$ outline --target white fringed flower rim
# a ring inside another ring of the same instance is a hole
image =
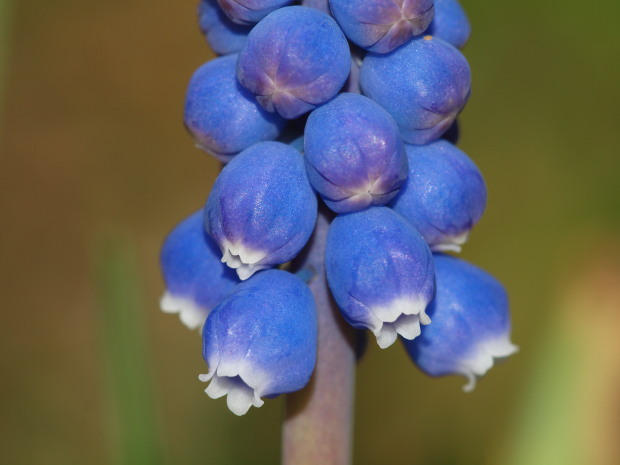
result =
[[[448,236],[444,236],[442,242],[436,244],[432,244],[430,247],[433,252],[451,252],[460,253],[463,245],[467,242],[469,234],[469,230],[459,234]]]
[[[203,382],[210,382],[205,392],[210,398],[216,399],[227,395],[227,406],[234,414],[240,416],[245,414],[251,406],[257,407],[261,407],[264,403],[261,397],[268,380],[266,374],[260,370],[249,366],[248,362],[240,361],[242,362],[221,363],[207,373],[199,375],[199,380]]]
[[[263,269],[269,268],[269,265],[262,265],[258,263],[269,254],[265,251],[259,251],[251,249],[240,243],[234,244],[224,238],[221,247],[223,255],[221,261],[231,268],[236,270],[237,274],[241,280],[245,280],[249,278],[256,272]]]
[[[369,329],[375,334],[379,347],[383,349],[392,345],[396,340],[399,335],[406,339],[411,340],[420,335],[421,331],[420,324],[426,325],[432,322],[425,311],[429,301],[420,297],[413,298],[409,297],[400,297],[393,300],[388,304],[384,306],[375,306],[370,308],[370,314],[371,320],[369,324]]]
[[[466,377],[468,380],[467,384],[463,387],[463,391],[470,392],[475,388],[477,378],[483,376],[494,364],[496,359],[503,359],[513,354],[518,351],[518,347],[511,343],[508,332],[498,337],[491,338],[477,344],[459,364],[456,371]]]
[[[177,313],[182,323],[191,330],[197,330],[201,331],[209,312],[207,308],[199,306],[191,299],[174,295],[167,291],[160,299],[160,307],[163,312],[172,314]]]

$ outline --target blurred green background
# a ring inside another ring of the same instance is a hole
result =
[[[282,401],[274,399],[240,419],[229,413],[223,401],[208,400],[196,376],[204,371],[199,336],[186,330],[175,317],[158,312],[158,299],[164,290],[158,267],[158,248],[169,229],[205,201],[218,169],[216,161],[195,149],[181,122],[185,87],[194,69],[211,56],[196,27],[196,0],[50,1],[0,2],[0,258],[1,321],[0,354],[0,464],[278,464]],[[620,463],[620,165],[618,105],[620,101],[620,1],[602,0],[589,5],[571,0],[504,2],[463,0],[473,25],[473,36],[465,51],[473,71],[473,95],[461,118],[461,147],[473,157],[486,176],[489,190],[488,210],[466,246],[463,256],[500,277],[512,297],[514,340],[522,350],[483,379],[471,395],[460,392],[464,379],[429,379],[413,368],[399,345],[382,352],[371,344],[358,372],[354,453],[356,464],[410,464],[611,465]]]

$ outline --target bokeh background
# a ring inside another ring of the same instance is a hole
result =
[[[171,227],[204,203],[219,167],[215,160],[195,149],[181,122],[185,87],[194,69],[212,56],[196,28],[196,0],[0,1],[0,303],[0,463],[49,465],[92,464],[278,464],[282,401],[274,399],[240,419],[229,413],[223,401],[208,400],[196,375],[204,371],[198,335],[187,331],[174,316],[159,313],[157,302],[164,289],[158,270],[158,246]],[[611,465],[620,463],[620,118],[617,113],[620,102],[620,1],[600,0],[589,5],[571,0],[504,2],[463,0],[473,25],[473,36],[465,51],[473,71],[473,95],[461,118],[461,147],[473,157],[486,176],[489,190],[488,210],[464,250],[464,256],[500,278],[511,294],[515,340],[521,352],[491,371],[471,394],[461,393],[462,378],[429,379],[414,368],[398,345],[383,352],[371,345],[357,372],[355,464],[404,464]]]

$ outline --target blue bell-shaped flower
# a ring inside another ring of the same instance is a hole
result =
[[[161,310],[167,313],[178,313],[182,322],[190,329],[201,329],[210,310],[218,304],[226,294],[230,292],[239,281],[235,273],[220,261],[220,250],[204,229],[204,214],[202,209],[184,220],[166,237],[160,255],[161,268],[166,287],[166,291],[160,302]]]
[[[326,270],[329,287],[345,319],[354,327],[370,329],[375,335],[379,346],[384,349],[394,343],[398,334],[411,340],[420,334],[420,324],[429,324],[430,320],[425,311],[435,292],[433,258],[431,252],[419,233],[399,215],[387,207],[373,207],[365,210],[336,217],[329,228],[326,250]]]
[[[372,205],[384,205],[394,198],[407,176],[407,158],[398,127],[389,113],[376,103],[364,96],[352,93],[343,93],[310,114],[306,124],[304,143],[306,165],[310,182],[319,193],[329,208],[338,213],[357,211]]]
[[[398,195],[391,204],[392,208],[412,224],[420,233],[433,251],[449,251],[460,252],[462,244],[467,240],[470,230],[480,219],[486,206],[487,194],[485,183],[482,175],[472,160],[461,150],[446,140],[440,140],[428,145],[422,146],[405,145],[409,164],[409,175]]]
[[[211,382],[205,391],[212,399],[227,395],[227,404],[230,410],[237,415],[244,415],[251,406],[259,407],[263,405],[262,397],[271,397],[300,390],[308,383],[315,366],[317,337],[317,318],[314,299],[307,285],[297,276],[281,270],[267,270],[238,285],[210,314],[203,331],[203,355],[210,372],[199,377],[202,382]]]
[[[436,283],[437,287],[435,298],[429,306],[428,313],[434,322],[423,330],[421,336],[412,341],[403,340],[406,350],[419,368],[430,376],[440,376],[456,374],[465,376],[469,381],[464,387],[464,391],[471,391],[475,386],[476,378],[484,375],[494,364],[494,359],[506,357],[516,352],[518,348],[510,342],[510,321],[508,297],[502,285],[488,273],[460,259],[447,255],[437,254],[435,258]]]
[[[278,142],[263,142],[254,145],[239,154],[222,170],[215,183],[207,202],[205,219],[207,232],[219,245],[223,255],[222,260],[230,267],[235,269],[242,280],[249,278],[256,271],[287,262],[296,256],[311,236],[317,217],[317,198],[307,178],[302,155],[291,146]]]

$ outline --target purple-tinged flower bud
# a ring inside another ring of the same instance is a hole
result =
[[[329,0],[330,6],[333,15],[347,37],[353,42],[359,46],[375,53],[388,53],[412,38],[424,32],[432,21],[434,13],[433,0]]]
[[[437,37],[450,43],[461,50],[466,44],[471,34],[471,28],[469,20],[465,11],[458,0],[435,0],[435,16],[426,33]]]
[[[362,211],[339,216],[334,219],[328,233],[326,253],[326,270],[329,287],[345,319],[354,327],[370,329],[375,335],[379,346],[385,348],[393,344],[398,334],[411,340],[420,334],[420,324],[429,324],[430,320],[425,311],[426,307],[433,297],[435,288],[433,258],[428,246],[418,232],[396,213],[387,207],[373,207]]]
[[[351,65],[349,47],[346,39],[334,19],[315,9],[301,6],[292,6],[276,10],[253,28],[246,43],[239,55],[237,66],[237,76],[241,84],[255,95],[261,106],[269,111],[275,111],[285,118],[294,119],[324,103],[334,96],[341,89],[349,74]]]
[[[402,140],[397,126],[390,114],[373,101],[359,94],[344,93],[311,113],[306,124],[304,144],[306,165],[310,182],[319,193],[329,208],[339,213],[358,211],[372,205],[384,205],[394,198],[407,176],[407,160]]]
[[[471,391],[475,386],[476,378],[484,375],[494,365],[494,359],[506,357],[516,352],[518,348],[510,342],[510,321],[508,297],[502,285],[488,273],[460,259],[446,255],[438,254],[435,258],[436,286],[436,296],[429,306],[428,313],[433,321],[432,325],[424,328],[420,337],[412,341],[403,341],[407,351],[418,367],[427,374],[435,377],[454,374],[466,376],[468,383],[463,387],[466,392]]]
[[[235,269],[242,280],[249,278],[256,271],[287,262],[296,256],[311,236],[317,217],[317,198],[307,178],[302,155],[291,146],[278,142],[261,142],[240,153],[222,170],[215,183],[206,205],[205,224],[208,233],[219,245],[223,255],[222,260],[230,267]]]
[[[418,230],[433,251],[449,251],[460,252],[461,246],[467,239],[470,230],[480,219],[486,206],[487,194],[484,179],[473,161],[461,150],[447,141],[442,140],[423,146],[406,145],[406,151],[409,162],[409,176],[391,206]]]
[[[160,255],[161,268],[167,290],[160,302],[161,310],[167,313],[178,313],[182,322],[190,329],[202,328],[210,310],[218,304],[226,294],[230,292],[239,281],[235,273],[221,262],[219,248],[207,234],[204,229],[204,214],[202,209],[184,220],[166,237]]]
[[[244,44],[252,27],[240,25],[233,22],[227,17],[218,5],[216,0],[202,0],[198,8],[198,15],[199,27],[211,49],[218,55],[225,55],[239,52]]]
[[[254,97],[238,83],[235,75],[236,55],[227,55],[210,61],[199,68],[194,74],[188,87],[185,106],[185,125],[194,138],[198,147],[214,155],[221,161],[225,162],[244,149],[258,142],[277,138],[285,122],[277,115],[264,111],[255,101]]]
[[[251,406],[259,407],[263,405],[262,397],[271,397],[299,390],[307,384],[314,369],[316,357],[317,331],[317,318],[314,300],[309,288],[295,275],[279,270],[267,270],[240,284],[211,312],[203,330],[203,356],[209,367],[209,373],[198,378],[204,382],[211,381],[205,391],[212,399],[227,395],[227,403],[230,410],[237,415],[244,415]]]
[[[273,11],[290,4],[294,0],[217,0],[221,8],[232,21],[239,24],[252,24],[257,23]]]
[[[471,73],[466,59],[458,50],[445,41],[427,35],[410,41],[387,55],[367,54],[363,62],[360,73],[360,82],[363,94],[371,98],[385,108],[394,118],[399,127],[404,141],[412,144],[421,145],[429,143],[439,138],[450,126],[462,109],[469,98],[471,85]]]

